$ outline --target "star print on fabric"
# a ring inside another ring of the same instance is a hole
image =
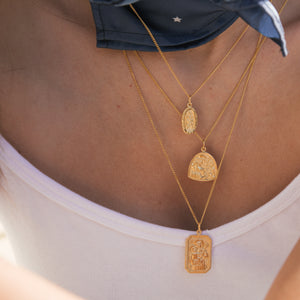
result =
[[[177,16],[172,18],[175,23],[181,23],[182,20],[183,19]]]

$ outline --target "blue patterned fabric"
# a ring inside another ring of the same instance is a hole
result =
[[[128,4],[134,3],[135,8],[149,27],[154,35],[163,51],[173,51],[187,49],[206,43],[216,37],[233,24],[236,19],[240,17],[251,26],[264,35],[277,43],[281,48],[283,55],[287,56],[287,51],[283,28],[278,13],[270,1],[264,0],[90,0],[97,30],[97,46],[105,48],[150,51],[156,51],[156,48],[144,27],[130,8]]]

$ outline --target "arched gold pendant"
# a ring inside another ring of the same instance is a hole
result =
[[[193,133],[196,129],[198,120],[196,111],[192,106],[191,104],[188,104],[182,115],[182,120],[181,118],[182,124],[182,128],[184,132],[184,133],[189,134]]]
[[[191,161],[188,170],[188,177],[193,180],[200,181],[211,181],[215,179],[217,175],[217,165],[215,160],[213,156],[206,152],[201,152],[197,154],[196,154]]]

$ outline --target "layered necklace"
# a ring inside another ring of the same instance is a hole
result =
[[[123,51],[130,74],[135,85],[141,102],[163,153],[181,193],[190,211],[197,226],[196,234],[191,235],[186,239],[185,264],[186,270],[191,273],[205,273],[211,269],[211,263],[212,239],[207,235],[203,235],[201,226],[209,204],[229,145],[245,96],[246,92],[256,59],[259,52],[266,39],[259,35],[255,50],[249,62],[232,91],[221,112],[214,123],[208,134],[202,139],[200,135],[196,135],[202,143],[201,153],[196,154],[190,163],[188,171],[188,177],[198,181],[213,181],[205,206],[200,219],[198,219],[182,186],[157,128],[154,123],[151,113],[146,102],[140,85],[137,79],[131,63],[128,56],[127,51]],[[181,117],[181,123],[184,132],[188,134],[195,132],[197,125],[197,114],[195,110],[192,106],[191,98],[199,91],[220,66],[236,45],[246,31],[246,27],[232,47],[222,60],[213,70],[195,92],[190,95],[185,90],[167,61],[160,48],[148,27],[141,18],[132,5],[129,5],[141,21],[147,30],[162,57],[176,80],[188,98],[187,106],[182,114],[175,106],[146,66],[138,53],[134,52],[136,56],[153,81],[162,93],[166,100],[168,101]],[[218,168],[214,159],[210,154],[206,152],[206,146],[205,142],[214,129],[241,85],[244,79],[241,97],[232,122]],[[280,10],[280,14],[288,1],[286,0]]]
[[[187,102],[186,107],[182,113],[177,109],[171,100],[162,88],[161,86],[146,66],[140,55],[135,50],[134,52],[141,64],[155,84],[163,94],[168,101],[177,111],[181,117],[181,123],[182,129],[185,134],[190,134],[195,133],[197,137],[202,143],[201,151],[194,156],[189,165],[188,170],[188,177],[193,180],[200,181],[212,181],[216,178],[217,172],[217,163],[213,156],[207,152],[206,143],[207,140],[217,125],[233,97],[230,97],[212,126],[208,133],[205,137],[201,137],[196,131],[198,123],[198,115],[192,103],[192,99],[204,86],[212,77],[221,66],[238,44],[247,31],[250,26],[248,24],[238,37],[226,54],[212,70],[205,79],[193,93],[189,94],[181,82],[166,58],[152,33],[147,25],[132,5],[130,5],[131,8],[143,25],[148,33],[171,74],[187,98]]]

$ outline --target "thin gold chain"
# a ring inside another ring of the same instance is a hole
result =
[[[128,67],[130,73],[138,92],[140,100],[142,101],[143,105],[153,129],[161,147],[162,151],[166,158],[172,173],[183,196],[195,221],[198,226],[198,232],[201,232],[201,226],[209,203],[212,196],[219,173],[227,150],[236,122],[245,94],[253,67],[255,61],[258,53],[266,38],[261,42],[261,36],[260,34],[255,52],[249,64],[250,67],[238,108],[236,113],[234,119],[225,147],[218,170],[216,178],[214,179],[205,207],[201,218],[199,222],[195,213],[181,184],[167,152],[164,146],[161,138],[155,125],[153,120],[149,109],[145,101],[141,88],[138,83],[134,72],[126,51],[124,49],[123,51]]]
[[[216,177],[213,182],[211,189],[202,214],[200,221],[198,221],[197,217],[184,191],[174,168],[172,164],[168,154],[163,144],[160,136],[152,118],[150,111],[145,101],[141,88],[138,83],[134,72],[126,51],[124,49],[123,51],[128,67],[130,73],[138,92],[139,97],[144,107],[146,113],[161,147],[162,151],[166,158],[172,173],[184,198],[195,221],[198,227],[197,233],[201,233],[201,226],[214,190],[226,153],[234,130],[238,117],[240,111],[245,97],[246,92],[253,69],[257,56],[260,50],[266,39],[265,36],[262,40],[262,35],[260,35],[257,44],[256,49],[253,56],[248,65],[239,82],[240,82],[249,69],[240,100],[234,118],[225,146],[221,159],[217,173]],[[279,15],[286,5],[289,0],[285,0],[280,10]],[[240,85],[236,85],[237,89]]]
[[[240,85],[247,73],[250,67],[250,63],[248,63],[248,64],[234,88],[232,92],[226,102],[217,118],[211,127],[208,133],[205,137],[201,137],[196,131],[195,134],[196,136],[204,145],[211,134],[219,122],[224,113],[229,105],[231,101],[234,97]],[[142,59],[136,51],[134,51],[141,64],[154,83],[161,92],[166,100],[170,104],[180,117],[182,113],[180,111],[174,104],[170,98],[167,94],[159,84],[150,71],[147,67]]]
[[[217,70],[222,64],[244,35],[249,27],[249,25],[247,25],[224,57],[211,72],[206,79],[192,95],[189,95],[182,85],[172,68],[168,62],[161,49],[149,28],[135,9],[131,4],[130,7],[134,12],[147,31],[152,40],[156,47],[162,58],[165,62],[173,76],[185,93],[189,98],[193,97],[205,84],[214,74]],[[194,133],[199,140],[203,143],[204,148],[208,138],[216,127],[230,103],[234,97],[242,81],[246,75],[250,67],[249,63],[242,75],[222,109],[220,113],[205,137],[201,137],[201,135],[196,132]],[[139,53],[135,50],[134,52],[141,64],[152,80],[161,92],[165,98],[181,118],[182,113],[174,104],[170,98],[160,85],[153,75],[147,67]],[[289,0],[286,0],[283,4],[279,12],[280,14]]]
[[[191,98],[197,94],[200,90],[206,83],[215,73],[234,49],[245,34],[249,27],[249,25],[246,26],[240,35],[231,47],[226,54],[221,60],[209,74],[208,76],[192,94],[189,94],[181,82],[171,66],[167,60],[156,40],[149,28],[135,9],[131,3],[130,6],[133,11],[140,21],[145,28],[153,42],[159,53],[162,58],[167,66],[172,75],[185,94],[188,98],[189,99],[189,103],[191,103]]]

